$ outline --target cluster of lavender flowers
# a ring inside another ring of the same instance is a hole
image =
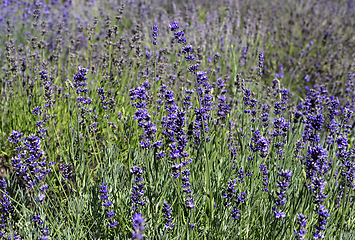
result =
[[[37,121],[36,126],[38,128],[37,132],[38,136],[42,139],[44,139],[48,128],[44,127],[48,121],[49,120],[55,117],[55,114],[50,115],[50,109],[54,107],[55,105],[55,101],[53,98],[53,94],[54,88],[52,82],[53,78],[48,75],[48,71],[41,71],[37,74],[40,76],[40,80],[44,89],[45,108],[43,112],[40,106],[34,108],[32,112],[35,116],[38,116],[39,120]]]
[[[249,109],[245,109],[244,112],[246,114],[250,114],[251,118],[252,116],[251,122],[255,122],[256,112],[257,114],[256,108],[258,105],[258,103],[256,99],[255,98],[251,98],[251,95],[252,93],[250,89],[247,89],[243,84],[242,88],[244,95],[243,99],[244,105]]]
[[[147,88],[149,88],[149,84],[146,81],[142,86],[135,89],[130,90],[130,94],[131,100],[136,100],[138,101],[132,103],[133,106],[137,109],[133,118],[137,120],[138,122],[138,126],[142,128],[143,128],[144,132],[141,137],[142,139],[140,142],[141,147],[144,148],[149,148],[151,145],[152,140],[155,138],[155,134],[157,130],[155,125],[151,120],[151,116],[148,112],[146,108],[146,101],[148,93],[146,89]]]
[[[101,104],[104,111],[110,110],[111,112],[114,111],[115,103],[115,101],[113,97],[111,96],[112,92],[110,89],[107,91],[105,91],[103,87],[101,87],[97,89],[97,93],[99,96],[100,100],[100,104]],[[105,119],[107,119],[107,121],[110,117],[110,115],[105,115]]]
[[[299,214],[297,217],[299,228],[298,232],[295,228],[294,232],[295,234],[295,239],[298,240],[304,240],[305,238],[305,234],[307,234],[308,230],[306,230],[307,222],[307,218],[303,214]]]
[[[266,192],[270,192],[269,191],[267,187],[269,184],[268,179],[269,181],[267,168],[266,166],[261,164],[259,167],[262,173],[263,177],[263,184],[262,182],[263,187],[262,191]]]
[[[39,203],[43,203],[46,196],[45,191],[49,188],[48,184],[45,184],[45,177],[50,173],[55,162],[48,162],[44,152],[41,148],[41,139],[34,135],[30,135],[24,138],[22,133],[18,131],[13,131],[8,140],[13,143],[16,147],[15,146],[16,156],[12,160],[13,169],[15,170],[17,175],[25,182],[25,186],[35,192],[35,186],[37,186],[39,191],[38,193],[38,197],[34,198],[35,201]],[[39,231],[42,235],[39,239],[47,240],[49,235],[49,231],[47,227],[42,219],[40,215],[33,215],[32,221],[37,225]]]
[[[244,201],[245,203],[245,197],[246,193],[244,192],[236,193],[239,191],[234,187],[236,187],[236,183],[237,179],[233,179],[235,180],[230,180],[228,183],[228,187],[225,189],[225,193],[223,194],[223,198],[225,198],[225,204],[224,204],[226,208],[232,207],[231,217],[235,220],[236,220],[239,218],[240,214],[240,206]]]
[[[27,137],[23,137],[23,133],[18,131],[14,130],[8,139],[14,145],[14,149],[16,153],[11,162],[16,173],[18,175],[25,181],[27,188],[33,188],[38,182],[42,182],[47,174],[51,171],[51,167],[56,163],[54,162],[48,162],[44,152],[41,147],[41,139],[34,135],[30,135]]]
[[[145,221],[140,213],[134,213],[131,220],[132,220],[133,231],[132,235],[132,239],[138,240],[142,240],[144,237],[143,233],[145,229],[144,222],[145,224]]]
[[[43,139],[45,138],[45,134],[48,129],[49,128],[45,128],[44,126],[47,120],[46,115],[47,114],[43,114],[43,120],[41,120],[42,112],[44,111],[42,111],[40,106],[33,108],[32,112],[35,116],[39,116],[39,122],[38,120],[35,126],[38,128],[37,133],[41,139]]]
[[[350,202],[353,197],[354,196],[350,194],[351,190],[355,188],[355,181],[354,183],[355,177],[355,149],[351,148],[350,150],[342,150],[339,154],[338,152],[338,156],[341,161],[341,166],[342,168],[340,174],[341,178],[339,182],[339,192],[337,197],[338,201],[338,205],[336,206],[340,207],[340,203],[341,199],[345,196],[345,200]],[[343,149],[343,145],[339,145],[338,148],[340,147]]]
[[[171,222],[174,220],[173,219],[172,214],[172,210],[171,205],[169,205],[164,199],[164,202],[163,209],[162,209],[165,220],[165,224],[164,225],[167,229],[171,229],[173,228],[175,224]]]
[[[136,185],[132,185],[132,195],[131,199],[133,206],[132,204],[132,209],[133,211],[137,211],[139,206],[145,206],[147,202],[147,199],[142,199],[143,196],[145,192],[144,189],[143,178],[142,174],[143,176],[144,167],[143,170],[140,166],[136,166],[130,169],[130,173],[136,176],[134,180],[135,184]]]
[[[289,99],[289,93],[290,89],[286,89],[282,87],[283,88],[278,88],[276,89],[278,94],[279,94],[280,101],[275,103],[274,106],[274,113],[276,116],[273,122],[274,129],[272,133],[275,142],[273,146],[277,149],[276,152],[278,155],[280,160],[284,157],[284,153],[285,153],[284,147],[286,143],[286,136],[287,136],[290,125],[290,123],[283,116],[283,112],[286,111],[287,104]]]
[[[169,158],[175,162],[180,160],[180,163],[175,163],[171,168],[172,172],[174,172],[170,175],[177,179],[181,175],[182,186],[183,190],[187,197],[185,200],[186,205],[188,209],[194,209],[194,203],[193,194],[190,187],[191,187],[189,180],[190,171],[185,167],[193,160],[191,159],[183,161],[190,155],[184,150],[188,141],[188,137],[185,130],[186,122],[185,116],[186,112],[179,108],[175,103],[174,92],[167,89],[168,86],[162,85],[160,89],[160,98],[165,100],[165,109],[168,113],[167,116],[162,117],[161,123],[164,128],[163,133],[166,137],[168,143],[169,151]]]
[[[328,159],[327,150],[322,147],[319,134],[325,124],[324,110],[327,103],[328,107],[328,115],[329,123],[325,126],[330,130],[327,139],[327,144],[334,144],[334,139],[339,133],[339,129],[343,128],[348,129],[344,125],[339,128],[334,117],[340,113],[338,110],[339,102],[332,96],[328,96],[327,91],[321,87],[318,89],[314,89],[307,90],[307,98],[297,106],[298,109],[295,113],[295,117],[305,123],[305,129],[302,136],[303,138],[303,142],[301,146],[310,143],[307,152],[307,156],[301,158],[304,165],[307,179],[306,185],[313,199],[315,206],[315,212],[317,213],[318,217],[313,233],[314,239],[324,238],[324,233],[326,229],[327,221],[330,215],[329,210],[325,207],[324,200],[328,197],[325,194],[325,187],[327,183],[326,179],[333,164],[332,160]],[[342,156],[342,153],[346,153],[347,142],[341,134],[337,139],[338,145],[338,156]],[[343,189],[341,185],[339,189]]]
[[[284,64],[280,63],[280,72],[275,74],[275,77],[281,79],[285,78],[284,77],[284,70],[283,65]]]
[[[261,136],[261,134],[259,130],[253,130],[253,135],[251,138],[250,150],[253,152],[261,151],[260,152],[260,157],[264,158],[268,156],[269,145],[269,141],[265,138]]]
[[[170,30],[173,32],[174,32],[174,38],[178,41],[176,42],[183,44],[181,43],[186,43],[185,33],[183,31],[179,31],[177,30],[181,27],[179,27],[178,22],[175,21],[169,25]]]
[[[193,195],[191,188],[191,183],[189,182],[191,173],[190,174],[190,170],[185,168],[182,172],[182,176],[181,179],[182,183],[181,187],[183,188],[183,192],[184,192],[186,196],[185,201],[186,207],[190,210],[192,210],[194,208],[195,208],[194,202]],[[191,162],[191,158],[188,162],[190,163]]]
[[[183,158],[188,156],[186,152],[183,152],[187,142],[186,135],[184,128],[186,124],[185,114],[186,112],[182,110],[176,105],[174,95],[174,91],[170,91],[166,85],[162,85],[159,90],[160,91],[159,96],[160,98],[165,100],[165,104],[164,107],[167,112],[167,115],[162,117],[161,124],[164,129],[162,133],[167,139],[167,142],[172,144],[169,145],[170,151],[170,157],[174,160],[181,156]]]
[[[318,220],[313,234],[315,239],[324,238],[324,231],[327,224],[327,218],[330,216],[329,211],[325,206],[324,203],[325,198],[327,197],[324,192],[326,183],[325,178],[327,173],[331,167],[331,162],[328,160],[327,151],[320,146],[309,146],[308,153],[304,164],[306,168],[306,175],[310,182],[306,185],[313,198],[314,203],[316,206],[315,211],[318,215]]]
[[[189,182],[190,178],[190,170],[186,168],[187,165],[192,162],[192,161],[191,157],[190,159],[182,162],[178,164],[174,164],[170,169],[174,172],[170,175],[174,178],[179,178],[180,174],[181,176],[181,186],[183,189],[184,194],[185,192],[185,203],[187,208],[191,210],[195,207],[194,203],[193,194],[191,188],[191,183]]]
[[[199,64],[198,63],[194,64],[192,62],[196,60],[196,58],[192,55],[193,50],[191,45],[187,45],[183,47],[181,51],[184,55],[185,53],[185,58],[187,62],[191,62],[191,64],[189,68],[188,68],[191,73],[195,73],[199,68]],[[179,27],[180,28],[177,22],[175,21],[169,25],[170,30],[173,32],[174,32],[174,38],[178,43],[183,44],[187,42],[186,38],[185,37],[185,33],[182,31],[178,31]]]
[[[53,78],[48,75],[48,71],[47,71],[43,70],[45,71],[40,71],[38,74],[39,76],[45,91],[45,95],[44,97],[46,102],[45,105],[46,109],[51,108],[55,106],[55,101],[53,98],[53,93],[54,89],[52,81],[53,81]]]
[[[144,167],[143,170],[140,166],[136,166],[132,168],[131,167],[130,172],[131,174],[135,175],[135,180],[134,178],[135,185],[132,185],[131,199],[132,203],[132,209],[134,213],[133,212],[132,219],[133,231],[132,238],[138,240],[143,239],[143,231],[145,230],[145,226],[144,225],[145,221],[142,216],[141,213],[137,213],[139,209],[139,206],[145,206],[148,200],[146,199],[142,199],[143,196],[145,192],[143,188],[144,188],[143,180],[143,176]]]
[[[183,107],[185,111],[187,111],[192,108],[193,105],[191,101],[192,97],[191,95],[195,92],[193,90],[185,89],[184,93],[183,94]]]
[[[213,102],[213,98],[211,94],[212,86],[208,83],[207,72],[199,71],[196,73],[197,93],[200,105],[196,107],[194,112],[195,114],[195,120],[193,126],[194,143],[197,147],[203,141],[209,142],[210,140],[207,134],[210,130],[209,126],[210,112],[212,110]]]
[[[101,186],[100,185],[100,189],[99,193],[101,193],[100,199],[101,199],[104,201],[102,205],[106,208],[110,208],[113,204],[109,199],[108,188],[107,190],[107,185],[103,182]],[[108,225],[111,227],[116,227],[118,223],[118,222],[113,220],[114,215],[115,217],[115,211],[114,213],[113,209],[108,209],[110,210],[106,211],[106,216],[109,221]]]
[[[233,162],[234,165],[236,160],[237,154],[237,149],[233,136],[233,127],[234,123],[233,120],[230,120],[229,124],[228,141],[228,145],[227,145],[229,149],[230,155]]]
[[[225,88],[225,80],[224,80],[220,78],[218,79],[217,80],[217,85],[218,87],[221,91],[221,96],[218,96],[218,98],[219,102],[217,108],[218,106],[218,112],[217,114],[220,118],[225,119],[227,118],[227,115],[230,111],[230,106],[226,103],[226,99],[227,100],[225,95],[227,92],[227,90]]]
[[[277,172],[280,177],[282,178],[280,182],[279,180],[276,185],[280,188],[280,190],[276,192],[277,196],[278,197],[274,197],[274,203],[275,201],[277,207],[273,207],[273,210],[275,214],[275,218],[277,219],[286,217],[285,212],[280,209],[279,208],[284,205],[285,205],[287,201],[286,198],[286,190],[290,183],[290,179],[292,175],[292,171],[286,170],[281,169],[281,170]]]
[[[70,164],[62,163],[60,166],[60,170],[62,171],[62,175],[65,179],[69,179],[72,178],[73,174],[72,171],[71,167],[72,168]]]
[[[153,31],[152,30],[153,44],[156,45],[157,45],[158,29],[159,29],[157,24],[155,24],[152,29]]]
[[[86,68],[78,67],[78,71],[73,77],[73,84],[76,91],[77,96],[76,99],[80,113],[79,118],[79,124],[82,125],[86,125],[88,122],[88,113],[92,112],[93,110],[88,107],[92,103],[92,99],[88,96],[87,97],[88,93],[89,90],[87,86],[89,84],[85,81],[89,78],[86,76],[89,72],[90,71]],[[90,128],[90,132],[96,133],[97,131],[97,122],[94,121],[89,127]]]
[[[265,129],[269,128],[269,108],[267,104],[261,104],[262,110],[262,114],[261,112],[260,117],[262,121],[262,125]]]
[[[263,75],[263,71],[262,73],[263,69],[264,57],[263,53],[259,53],[259,71],[258,75],[262,76]]]
[[[0,225],[1,228],[0,237],[9,239],[20,240],[21,238],[18,234],[17,232],[13,232],[13,234],[11,234],[11,230],[10,228],[13,223],[12,224],[11,216],[13,213],[14,208],[10,199],[9,193],[5,190],[7,190],[7,184],[5,180],[4,179],[0,180],[0,187],[2,190],[2,197],[0,200],[0,215],[1,213],[0,220],[1,224]]]
[[[42,236],[41,236],[37,239],[42,240],[47,240],[49,239],[49,235],[50,233],[47,226],[45,226],[44,221],[42,219],[41,215],[33,215],[32,218],[32,222],[34,222],[39,230],[41,230],[38,232],[40,232]]]

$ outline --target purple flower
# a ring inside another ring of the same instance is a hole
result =
[[[327,223],[327,219],[330,215],[324,205],[322,205],[326,197],[327,197],[324,193],[325,186],[327,183],[324,178],[326,174],[331,168],[332,162],[327,159],[327,151],[320,146],[309,146],[308,153],[304,162],[306,169],[306,173],[307,181],[306,185],[311,194],[313,198],[313,201],[316,206],[315,211],[318,215],[318,220],[313,233],[314,239],[324,238],[325,227]]]
[[[281,114],[281,110],[283,109],[282,106],[282,102],[276,102],[274,105],[274,113],[277,114]]]
[[[14,143],[12,144],[16,144],[16,145],[24,140],[24,138],[22,138],[23,135],[24,134],[19,131],[13,130],[13,131],[9,137],[8,136],[8,141]]]
[[[170,169],[174,172],[170,175],[174,178],[179,178],[180,174],[182,176],[181,179],[181,186],[183,190],[183,191],[186,195],[187,198],[185,200],[186,207],[191,210],[192,209],[195,207],[193,203],[194,203],[193,194],[191,188],[191,183],[189,182],[190,178],[190,171],[187,169],[183,169],[182,171],[182,168],[186,167],[188,164],[192,162],[192,161],[191,157],[189,160],[181,162],[181,163],[173,165]]]
[[[280,63],[280,72],[275,74],[275,77],[283,79],[284,77],[284,72],[283,65],[284,64]]]
[[[261,151],[259,155],[263,158],[267,157],[268,155],[269,145],[269,141],[265,138],[260,135],[260,131],[258,130],[254,130],[251,139],[250,150],[253,152]]]
[[[193,54],[185,56],[186,61],[190,62],[188,61],[194,61],[195,60],[195,56],[194,58]]]
[[[138,206],[144,206],[147,202],[147,200],[142,199],[142,197],[144,194],[145,193],[144,188],[142,173],[143,175],[143,170],[140,166],[136,166],[130,169],[130,173],[136,176],[134,180],[135,184],[136,185],[132,185],[131,197],[132,205],[133,203],[132,210],[134,211],[138,210]]]
[[[6,233],[5,231],[7,226],[9,226],[13,224],[10,217],[13,212],[14,208],[13,209],[12,203],[10,199],[9,194],[6,190],[7,188],[7,184],[5,180],[1,180],[0,178],[0,187],[3,191],[2,198],[0,198],[0,215],[1,213],[0,219],[1,223],[2,233]],[[10,237],[9,237],[10,239],[12,238]]]
[[[37,226],[40,228],[40,232],[42,233],[42,236],[39,237],[39,239],[48,239],[49,231],[47,227],[45,226],[44,225],[44,224],[43,220],[42,220],[40,215],[32,215],[32,221],[38,224]]]
[[[42,219],[41,221],[41,216],[39,215],[32,215],[32,221],[38,223],[40,225],[44,224],[43,223]]]
[[[157,131],[155,124],[151,121],[151,117],[146,108],[146,104],[145,101],[147,98],[148,93],[146,89],[146,88],[150,87],[148,83],[143,83],[143,86],[136,89],[130,90],[130,94],[131,100],[136,100],[138,101],[132,103],[133,106],[137,108],[137,109],[133,118],[137,120],[138,120],[138,126],[142,128],[144,132],[143,133],[141,137],[142,139],[140,142],[141,147],[144,148],[149,148],[151,147],[151,143],[153,140]]]
[[[310,80],[310,79],[309,75],[306,75],[304,79],[305,79],[305,82],[309,82]]]
[[[315,115],[310,115],[307,117],[308,125],[312,127],[311,128],[317,131],[323,130],[322,129],[322,127],[324,122],[324,118],[323,114],[317,114]]]
[[[107,194],[108,192],[107,185],[103,182],[101,186],[100,185],[100,190],[99,193],[103,194],[99,197],[103,200],[104,200],[108,199],[109,195]]]
[[[103,206],[108,207],[110,207],[113,203],[109,200],[105,202],[104,201]]]
[[[238,181],[239,183],[243,183],[244,182],[244,178],[245,176],[244,175],[245,173],[241,168],[238,172],[238,176],[239,180]]]
[[[257,73],[261,76],[263,75],[263,71],[262,73],[263,68],[264,58],[263,53],[259,53],[259,73]]]
[[[110,218],[109,223],[108,225],[113,228],[117,226],[118,222],[116,221],[112,221]]]
[[[49,167],[56,163],[52,162],[53,163],[47,163],[47,159],[44,155],[44,151],[41,148],[41,141],[36,135],[31,135],[26,138],[23,138],[23,144],[15,149],[18,150],[18,154],[13,158],[11,162],[16,173],[21,176],[26,183],[26,187],[31,188],[44,179],[44,178],[51,170]]]
[[[166,155],[163,151],[159,151],[161,152],[157,152],[156,156],[158,160],[159,159],[164,158]]]
[[[313,146],[315,147],[310,146],[308,150],[307,156],[305,161],[304,164],[306,167],[306,174],[309,179],[318,175],[321,176],[325,174],[330,168],[330,163],[327,159],[328,155],[327,156],[327,151],[320,146]]]
[[[173,228],[175,224],[172,224],[173,219],[172,216],[172,210],[171,205],[167,204],[165,200],[164,199],[163,212],[163,213],[165,220],[166,223],[164,225],[166,228],[171,229]]]
[[[230,108],[228,104],[226,104],[226,99],[225,95],[221,95],[223,96],[218,96],[219,101],[218,108],[218,115],[224,119],[225,119],[227,115],[229,112]]]
[[[274,200],[277,206],[284,205],[286,204],[286,192],[288,186],[289,186],[291,175],[292,177],[292,171],[286,170],[280,170],[282,171],[277,171],[278,175],[281,177],[281,181],[277,181],[277,182],[276,186],[280,188],[280,190],[278,193],[277,191],[278,195],[277,199]]]
[[[263,177],[263,189],[262,191],[266,192],[270,191],[267,189],[268,183],[268,178],[269,180],[268,175],[267,168],[266,166],[261,164],[259,167],[262,173]]]
[[[224,190],[227,191],[223,194],[223,198],[227,199],[226,200],[225,204],[224,204],[226,208],[230,208],[228,207],[232,206],[232,210],[231,215],[234,220],[236,220],[239,218],[240,214],[240,209],[239,211],[240,204],[244,202],[246,193],[245,192],[241,192],[238,196],[237,193],[237,189],[235,189],[236,181],[238,179],[233,179],[235,180],[230,180],[228,183],[228,187]]]
[[[326,209],[324,205],[318,205],[316,211],[318,214],[318,219],[317,223],[315,227],[315,231],[313,233],[314,239],[317,239],[324,238],[324,232],[326,228],[325,228],[327,224],[327,218],[331,215],[328,213],[328,209]]]
[[[36,116],[38,116],[42,114],[42,111],[40,106],[36,107],[32,110],[32,113]]]
[[[292,171],[280,169],[282,170],[278,171],[277,172],[280,177],[281,177],[281,181],[277,181],[277,182],[276,186],[280,188],[281,189],[275,193],[277,193],[277,197],[273,196],[275,202],[277,207],[279,208],[284,205],[285,205],[287,201],[286,198],[286,190],[290,183],[290,179],[292,175]],[[273,206],[273,210],[275,214],[275,218],[277,219],[286,217],[285,212],[284,212],[279,209],[277,211],[275,206],[274,208]]]
[[[105,207],[110,207],[114,204],[107,198],[109,198],[108,189],[107,190],[107,185],[103,182],[101,186],[100,187],[99,193],[101,193],[101,194],[100,198],[103,200],[103,204],[101,204]],[[115,216],[115,212],[111,209],[110,211],[106,211],[106,216],[109,220],[109,221],[108,225],[111,227],[115,227],[117,224],[118,223],[111,218],[114,216]]]
[[[307,218],[303,214],[299,214],[297,217],[299,228],[299,230],[294,229],[294,233],[296,234],[295,239],[298,240],[303,240],[305,239],[305,235],[308,231],[306,230],[307,222]]]
[[[68,164],[63,163],[63,164],[60,165],[60,169],[62,172],[62,176],[67,179],[73,178],[72,177],[72,173],[71,166]]]
[[[106,217],[109,218],[113,217],[115,215],[115,211],[114,213],[112,209],[109,213],[107,210],[106,215]]]
[[[78,69],[77,73],[73,76],[74,80],[74,84],[73,84],[76,89],[76,93],[78,94],[77,99],[78,106],[80,114],[78,115],[80,125],[85,125],[87,122],[87,114],[90,110],[87,105],[91,104],[92,100],[90,97],[86,96],[88,92],[88,90],[86,80],[89,79],[85,76],[88,74],[89,70],[86,68],[78,67]]]
[[[199,64],[198,63],[194,65],[192,65],[188,68],[190,72],[196,72],[199,68]]]
[[[192,51],[192,46],[190,45],[186,45],[188,46],[184,46],[181,51],[182,51],[183,54],[187,54],[192,52],[193,50]]]
[[[194,203],[193,195],[191,193],[191,196],[185,200],[186,207],[190,210],[191,210],[196,206],[192,203]]]
[[[155,45],[157,44],[158,30],[158,25],[156,24],[154,25],[153,26],[152,30],[153,44]]]
[[[213,98],[211,92],[212,86],[208,83],[207,73],[199,70],[196,74],[197,86],[197,94],[201,104],[200,104],[199,108],[195,108],[195,120],[193,124],[191,124],[194,141],[195,146],[199,146],[200,142],[203,140],[209,141],[207,133],[209,132],[208,121],[210,117],[210,112],[212,108],[213,104]],[[205,137],[205,139],[202,139],[202,133]],[[203,133],[203,128],[205,133]]]
[[[133,231],[132,235],[132,239],[141,240],[143,239],[143,233],[145,229],[144,222],[145,224],[145,221],[140,213],[134,213],[131,220],[132,220]]]
[[[35,198],[35,201],[38,202],[43,202],[44,198],[45,198],[45,194],[40,194],[38,197],[38,199]]]
[[[274,211],[275,215],[275,218],[278,219],[286,217],[285,212],[279,211]]]
[[[175,32],[176,31],[179,29],[178,22],[174,21],[173,23],[169,24],[169,26],[170,30]]]

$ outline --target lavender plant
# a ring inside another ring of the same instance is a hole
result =
[[[355,163],[354,137],[355,77],[354,57],[354,1],[312,1],[197,1],[193,3],[154,1],[61,1],[25,1],[1,1],[0,6],[0,82],[1,90],[0,159],[1,211],[0,238],[8,239],[354,239]]]

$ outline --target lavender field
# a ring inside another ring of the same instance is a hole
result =
[[[20,1],[0,0],[0,82],[1,90],[0,119],[0,239],[40,239],[149,239],[204,240],[223,239],[258,240],[318,239],[355,240],[355,116],[355,1],[244,0],[209,1],[117,0],[70,0]]]

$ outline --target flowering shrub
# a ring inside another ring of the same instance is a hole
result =
[[[279,239],[355,239],[355,152],[354,143],[355,73],[353,54],[355,47],[353,35],[354,1],[312,1],[230,1],[200,2],[189,5],[178,2],[150,1],[86,1],[25,1],[0,1],[0,80],[1,90],[0,159],[0,239]]]

